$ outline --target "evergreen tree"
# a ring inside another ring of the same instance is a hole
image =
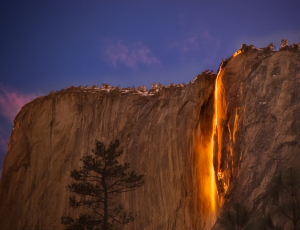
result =
[[[281,48],[286,47],[284,46],[288,46],[288,40],[286,39],[282,39],[281,42]]]
[[[114,222],[123,225],[132,222],[134,218],[131,213],[123,212],[123,207],[119,204],[116,203],[116,195],[122,193],[131,191],[136,189],[144,184],[143,175],[137,175],[135,171],[129,171],[129,163],[121,164],[117,161],[123,151],[116,151],[119,146],[119,141],[117,140],[109,144],[107,149],[103,142],[96,141],[95,146],[95,150],[92,150],[93,155],[87,155],[80,159],[83,163],[83,169],[71,171],[71,176],[76,182],[67,186],[68,190],[78,195],[80,199],[76,199],[75,196],[69,198],[69,203],[71,207],[75,209],[81,206],[88,207],[94,214],[93,216],[86,214],[80,214],[78,218],[74,219],[64,215],[61,219],[61,223],[66,226],[66,230],[111,230]]]

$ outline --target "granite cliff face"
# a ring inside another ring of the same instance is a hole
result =
[[[218,122],[218,128],[222,134],[217,147],[218,151],[215,151],[214,164],[219,173],[223,175],[223,179],[219,179],[219,192],[222,185],[229,186],[225,196],[225,201],[232,199],[245,201],[252,210],[251,219],[256,219],[264,214],[267,208],[266,189],[272,175],[282,168],[289,167],[300,167],[300,162],[300,51],[297,45],[282,47],[279,52],[272,51],[272,47],[258,50],[251,46],[245,46],[231,58],[224,62],[219,85],[224,88],[219,97],[219,107],[222,113]],[[281,219],[282,224],[287,220]],[[216,225],[214,229],[218,229]]]
[[[270,176],[283,166],[299,166],[300,108],[300,52],[298,47],[287,47],[275,52],[272,48],[258,49],[252,46],[244,46],[235,55],[223,62],[217,76],[209,72],[204,72],[188,85],[172,85],[165,87],[154,84],[149,92],[143,88],[122,90],[105,85],[101,87],[79,88],[74,87],[36,99],[24,106],[16,117],[4,163],[0,189],[0,221],[2,229],[46,228],[63,229],[59,219],[63,215],[75,215],[81,212],[69,208],[68,199],[70,195],[65,186],[71,182],[70,172],[80,166],[80,158],[92,149],[96,139],[106,143],[119,138],[124,154],[123,161],[131,163],[131,167],[139,173],[145,173],[145,185],[132,193],[124,194],[119,198],[126,209],[137,215],[135,221],[123,229],[212,229],[220,208],[228,200],[235,198],[246,200],[253,212],[253,219],[263,213],[266,208],[265,190]]]
[[[199,179],[196,175],[198,171],[194,143],[200,131],[198,127],[200,119],[205,120],[200,114],[211,101],[214,88],[215,75],[208,73],[200,76],[192,83],[187,86],[176,86],[172,85],[167,88],[153,85],[151,92],[138,91],[134,89],[113,89],[105,84],[101,89],[93,88],[71,88],[39,98],[24,106],[15,120],[4,165],[0,196],[0,222],[3,229],[44,228],[64,229],[59,220],[62,215],[74,215],[73,209],[69,208],[68,199],[70,195],[65,186],[71,182],[70,172],[81,165],[79,159],[86,153],[90,153],[96,139],[107,143],[118,138],[121,144],[120,148],[124,150],[124,162],[130,162],[132,169],[145,174],[145,185],[132,193],[125,194],[122,198],[125,208],[137,215],[136,220],[126,229],[191,229],[204,227],[207,212],[197,204],[199,197],[199,190],[197,186]],[[199,218],[200,212],[204,214],[203,219]]]

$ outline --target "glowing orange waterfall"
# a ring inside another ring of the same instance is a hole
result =
[[[224,117],[224,111],[222,110],[224,101],[222,101],[224,97],[223,97],[222,93],[224,92],[224,88],[222,82],[221,66],[220,66],[216,79],[215,85],[214,98],[214,108],[213,125],[212,129],[211,146],[211,165],[213,178],[211,179],[212,181],[212,185],[211,185],[214,192],[215,193],[213,194],[217,194],[217,190],[215,178],[215,170],[218,172],[218,178],[223,176],[222,175],[219,170],[220,166],[221,157],[221,153],[222,145],[221,147],[222,139],[222,131],[219,124],[220,120]],[[218,156],[218,168],[214,169],[213,162],[214,155],[215,149],[217,146]],[[212,201],[214,213],[216,210],[216,204],[218,204],[219,206],[218,200],[215,195],[211,198]],[[217,136],[217,139],[214,138]]]
[[[225,90],[222,82],[222,78],[223,74],[221,70],[221,65],[216,79],[214,97],[214,116],[213,133],[212,137],[213,147],[213,155],[216,151],[217,152],[218,162],[218,168],[214,169],[217,171],[218,181],[224,178],[224,172],[222,172],[220,168],[221,158],[222,143],[223,135],[223,127],[222,123],[226,118],[226,111]],[[226,190],[228,186],[224,182],[224,185],[222,185],[225,189]]]
[[[217,208],[217,193],[213,163],[213,144],[210,137],[204,135],[199,137],[197,150],[199,159],[198,160],[197,171],[198,169],[199,187],[199,205],[201,221],[201,229],[210,230],[213,226],[216,220]],[[212,130],[211,129],[209,133],[210,135]]]
[[[211,169],[212,175],[211,182],[211,186],[213,193],[211,198],[212,206],[212,210],[217,216],[217,209],[220,205],[217,189],[215,177],[215,171],[217,171],[217,179],[223,178],[223,174],[220,170],[221,155],[222,143],[222,131],[220,123],[224,118],[225,111],[223,110],[225,104],[224,89],[222,81],[222,70],[220,66],[216,79],[215,85],[214,96],[214,110],[213,123],[211,141],[211,149],[210,153],[211,159]],[[217,150],[218,162],[218,168],[215,169],[213,163],[214,154]]]
[[[224,202],[224,197],[229,187],[232,178],[234,167],[234,163],[233,159],[234,153],[234,147],[237,141],[235,135],[238,130],[239,120],[239,114],[240,108],[234,104],[226,101],[225,88],[223,84],[228,84],[231,79],[222,79],[225,73],[224,68],[224,62],[221,63],[215,82],[213,100],[207,103],[207,108],[203,109],[202,114],[200,117],[199,127],[198,146],[199,157],[198,161],[199,187],[200,199],[199,197],[200,211],[201,215],[205,222],[200,229],[211,229],[214,225],[220,209]],[[237,56],[242,52],[238,50],[233,57]],[[203,117],[207,117],[206,121]]]
[[[222,80],[223,71],[222,73],[221,65],[216,78],[215,84],[214,97],[214,110],[212,130],[211,140],[209,153],[210,159],[210,173],[211,177],[210,180],[211,199],[210,197],[211,203],[211,210],[214,215],[214,222],[216,221],[216,217],[218,214],[219,209],[222,204],[222,201],[218,193],[216,177],[216,171],[218,180],[223,179],[224,176],[220,169],[221,156],[222,142],[222,136],[223,132],[221,123],[225,118],[225,105],[226,103],[224,95],[225,92]],[[213,166],[215,152],[217,152],[218,162],[218,168],[214,168],[214,164]]]
[[[215,161],[214,169],[217,174],[217,178],[216,185],[218,193],[218,205],[221,207],[224,201],[224,196],[226,193],[230,184],[230,180],[233,170],[233,149],[235,142],[235,136],[238,129],[238,121],[239,107],[235,107],[235,116],[231,118],[227,116],[227,110],[229,105],[226,102],[225,94],[225,90],[222,79],[224,72],[221,65],[217,76],[215,84],[214,101],[214,111],[212,139],[212,143],[213,149],[211,154],[216,158],[217,164]],[[236,56],[241,52],[238,52],[234,55]]]
[[[237,130],[238,116],[238,107],[236,110],[235,119],[234,121],[233,132],[231,132],[230,124],[228,123],[227,114],[227,106],[225,96],[225,91],[222,79],[224,72],[220,67],[216,80],[214,97],[215,101],[214,106],[214,116],[213,135],[212,139],[214,148],[213,153],[217,158],[218,163],[215,169],[217,173],[217,178],[218,202],[219,206],[222,206],[224,201],[223,199],[226,192],[229,186],[230,173],[232,169],[233,163],[233,147],[235,140],[235,134]],[[225,128],[228,128],[229,134],[230,143],[222,143],[226,140],[226,136]],[[226,147],[231,156],[222,156],[222,151]],[[226,165],[221,166],[221,162]],[[222,145],[225,144],[225,146]]]
[[[216,136],[219,115],[218,114],[218,91],[220,88],[218,83],[219,76],[220,78],[221,71],[219,70],[216,81],[214,97],[214,105],[211,104],[210,109],[214,111],[213,120],[209,120],[202,121],[202,124],[208,124],[210,125],[200,128],[200,133],[202,134],[197,137],[198,138],[196,142],[197,146],[198,158],[199,156],[197,168],[199,177],[199,204],[201,219],[203,220],[202,224],[201,229],[210,230],[215,223],[219,208],[219,201],[218,197],[216,179],[216,175],[213,163],[214,159],[214,148],[215,144],[214,139],[217,135]]]
[[[220,66],[215,82],[213,105],[211,100],[211,107],[206,110],[214,111],[213,112],[212,120],[200,120],[200,125],[199,131],[200,135],[196,137],[198,157],[199,157],[197,167],[199,178],[199,192],[200,194],[199,199],[200,213],[204,223],[201,227],[201,229],[211,229],[215,223],[221,206],[223,205],[223,198],[229,185],[229,178],[224,171],[224,167],[221,167],[222,145],[224,130],[224,123],[226,120],[226,116],[227,112],[226,109],[225,90],[223,85],[222,78],[224,72]],[[231,142],[237,129],[237,122],[238,116],[236,111],[236,119],[232,134],[230,134]],[[209,124],[203,128],[201,124]],[[211,112],[209,116],[204,115],[204,117],[211,117]],[[230,133],[230,128],[228,126],[229,131]],[[232,149],[231,154],[232,156]]]

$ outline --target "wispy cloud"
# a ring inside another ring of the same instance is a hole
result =
[[[130,68],[137,68],[138,64],[148,65],[149,66],[155,64],[160,64],[160,62],[152,53],[149,48],[145,46],[140,42],[136,43],[129,47],[129,46],[124,45],[122,41],[120,39],[119,41],[113,44],[109,43],[107,48],[106,46],[105,54],[109,61],[113,66],[117,66],[119,63],[125,65]]]
[[[201,35],[202,47],[206,54],[206,58],[204,59],[204,63],[211,65],[216,59],[217,55],[217,51],[219,50],[221,43],[221,42],[220,38],[216,37],[214,37],[208,32],[210,31],[204,30]]]
[[[180,40],[171,42],[169,43],[168,48],[171,50],[176,50],[182,53],[186,53],[196,51],[211,50],[211,46],[219,47],[220,43],[220,39],[219,38],[215,38],[210,34],[208,30],[206,30],[196,34],[189,36],[188,36]]]
[[[180,40],[180,39],[176,41],[170,42],[168,46],[169,50],[177,51],[185,57],[189,55],[200,53],[204,56],[205,56],[204,63],[210,65],[215,61],[217,52],[219,49],[221,44],[221,40],[217,37],[212,36],[210,32],[207,30],[203,30],[203,31],[195,33],[195,34],[188,36]]]
[[[39,96],[38,94],[26,94],[19,92],[16,90],[12,90],[5,87],[1,84],[0,85],[0,115],[10,120],[11,121],[13,121],[15,117],[22,107],[24,105]]]
[[[176,50],[182,53],[187,53],[194,50],[198,50],[199,48],[198,37],[196,36],[191,36],[186,38],[179,41],[175,41],[170,43],[168,47],[171,50],[175,49]]]

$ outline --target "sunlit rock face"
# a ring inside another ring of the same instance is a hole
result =
[[[297,45],[286,46],[275,52],[270,44],[266,49],[260,49],[245,45],[230,58],[223,62],[217,76],[207,70],[188,85],[181,84],[165,86],[154,84],[148,92],[144,87],[120,89],[106,84],[101,86],[70,88],[39,98],[24,106],[15,119],[7,154],[5,158],[0,186],[0,217],[1,229],[49,228],[63,229],[59,218],[64,215],[74,216],[86,210],[74,210],[69,207],[68,199],[71,194],[64,187],[71,183],[70,172],[80,167],[80,159],[86,152],[90,153],[96,139],[106,143],[119,138],[124,153],[121,161],[131,163],[131,168],[145,175],[145,185],[131,193],[124,194],[119,198],[125,209],[136,215],[135,221],[123,229],[145,230],[162,229],[182,230],[219,229],[214,224],[222,206],[232,199],[241,200],[247,203],[252,211],[251,221],[265,213],[267,205],[265,190],[271,176],[282,167],[293,166],[299,167],[300,111],[300,51]]]
[[[299,168],[300,164],[300,149],[300,53],[294,45],[276,52],[269,49],[256,49],[249,46],[242,48],[241,52],[223,63],[221,81],[224,91],[220,96],[219,108],[223,111],[222,118],[218,122],[218,128],[221,132],[221,138],[217,137],[218,143],[217,148],[214,152],[215,156],[214,167],[222,177],[217,179],[218,191],[222,199],[222,203],[233,199],[245,202],[252,211],[251,221],[261,217],[267,210],[266,188],[272,175],[283,167],[294,166]],[[285,219],[279,221],[284,224]],[[213,229],[218,229],[216,225]],[[225,194],[227,185],[228,189]]]
[[[137,172],[145,174],[145,185],[137,190],[123,195],[120,199],[125,209],[137,216],[134,222],[123,229],[149,230],[158,229],[211,229],[215,217],[211,210],[210,202],[205,203],[210,197],[210,193],[201,194],[205,189],[202,184],[203,178],[207,179],[206,166],[213,162],[199,162],[201,151],[198,147],[198,143],[207,136],[211,136],[211,119],[213,111],[213,97],[215,75],[207,72],[197,77],[195,81],[186,86],[173,84],[168,87],[157,86],[154,93],[129,88],[121,89],[105,85],[101,87],[72,87],[56,93],[52,92],[47,96],[39,98],[24,106],[15,119],[14,125],[9,144],[9,149],[5,158],[0,190],[0,217],[1,229],[50,228],[57,229],[64,229],[60,222],[61,216],[66,215],[73,216],[85,210],[75,211],[69,207],[69,193],[64,186],[71,183],[70,172],[82,165],[79,160],[86,152],[90,153],[96,139],[106,143],[119,138],[124,153],[122,161],[131,163],[131,168]]]

